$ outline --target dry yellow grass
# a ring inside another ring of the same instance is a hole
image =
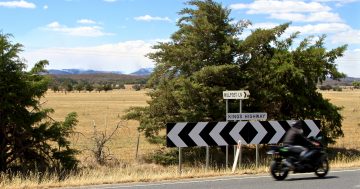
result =
[[[110,149],[117,159],[121,160],[117,166],[85,168],[79,173],[71,176],[62,181],[58,181],[55,176],[51,175],[45,176],[46,179],[39,183],[39,175],[35,174],[25,178],[21,177],[17,177],[10,180],[0,175],[0,188],[43,188],[65,186],[75,186],[95,184],[123,183],[128,182],[141,182],[177,179],[229,175],[255,174],[268,172],[268,165],[263,165],[258,168],[253,167],[249,167],[239,170],[234,174],[228,169],[219,169],[215,168],[205,171],[204,167],[184,167],[183,173],[180,176],[176,166],[163,166],[151,164],[146,164],[135,161],[135,154],[137,138],[138,134],[137,129],[138,123],[135,121],[129,121],[126,128],[120,130],[110,144]],[[146,91],[117,90],[104,93],[59,93],[54,93],[49,91],[44,99],[44,106],[54,108],[56,113],[52,117],[57,120],[62,120],[67,113],[74,111],[78,113],[79,117],[79,123],[76,130],[83,135],[74,136],[72,140],[75,147],[81,150],[92,147],[90,140],[93,130],[93,121],[95,121],[97,129],[100,131],[106,130],[110,131],[120,119],[126,109],[132,106],[146,106]],[[349,91],[336,92],[330,91],[322,92],[324,97],[330,99],[332,103],[345,108],[341,112],[344,117],[343,128],[345,137],[338,140],[334,147],[343,147],[349,149],[356,149],[360,150],[359,126],[360,120],[360,90]],[[347,159],[341,156],[330,163],[332,168],[360,167],[360,158],[352,159]],[[141,136],[139,154],[143,155],[159,148],[159,146],[152,145],[146,142],[143,136]],[[91,163],[88,151],[84,151],[79,157],[85,164]]]
[[[54,109],[55,113],[52,118],[59,121],[63,120],[67,113],[74,111],[77,112],[79,122],[76,128],[76,132],[82,133],[72,137],[73,146],[83,152],[79,159],[86,160],[90,157],[88,149],[94,147],[90,139],[94,131],[94,123],[98,131],[107,131],[107,135],[113,130],[124,114],[125,110],[133,106],[145,106],[146,102],[149,98],[145,95],[147,91],[119,90],[115,90],[113,91],[97,93],[99,92],[85,93],[86,92],[63,93],[55,93],[51,91],[48,91],[44,99],[42,99],[44,107],[50,107]],[[122,128],[118,130],[111,141],[108,144],[112,154],[118,159],[124,161],[134,160],[136,153],[136,146],[138,138],[138,122],[134,121],[127,121]],[[148,144],[144,137],[140,135],[139,155],[145,154],[157,148],[157,146]]]
[[[343,107],[343,109],[341,112],[344,118],[342,125],[342,128],[345,136],[337,140],[337,143],[332,146],[342,148],[351,149],[355,149],[360,150],[360,120],[360,90],[350,90],[348,89],[340,92],[334,91],[328,91],[322,92],[324,98],[329,99],[331,103],[335,104],[335,105]]]
[[[90,93],[81,92],[67,93],[56,93],[49,91],[43,100],[45,107],[51,107],[55,109],[54,119],[61,120],[65,117],[67,113],[74,111],[78,113],[79,119],[79,123],[76,130],[82,134],[73,137],[73,142],[76,148],[81,150],[92,147],[90,138],[93,132],[93,123],[95,123],[97,130],[110,132],[121,119],[120,118],[124,113],[125,110],[132,106],[146,106],[146,100],[150,100],[145,91],[135,91],[127,89],[125,90],[117,90],[98,93],[94,92]],[[356,149],[360,150],[360,138],[358,137],[360,133],[360,90],[345,90],[341,92],[333,91],[322,91],[323,96],[336,105],[344,107],[341,113],[344,117],[343,126],[345,137],[338,140],[334,147],[338,147],[350,149]],[[119,160],[135,160],[136,146],[138,134],[137,130],[138,122],[134,121],[128,121],[125,128],[119,130],[109,145],[112,152]],[[159,147],[150,144],[146,142],[145,138],[141,135],[139,151],[140,155],[150,152]],[[83,150],[83,158],[90,156]]]

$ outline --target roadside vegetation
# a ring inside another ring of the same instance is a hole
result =
[[[129,88],[124,81],[103,81],[63,79],[53,79],[50,86],[50,77],[45,72],[46,60],[39,61],[30,71],[26,71],[24,60],[18,56],[22,49],[21,44],[12,43],[10,35],[0,33],[0,188],[38,188],[131,182],[142,182],[234,174],[224,164],[224,155],[220,148],[211,147],[211,165],[207,171],[204,165],[204,148],[189,148],[184,150],[184,168],[180,175],[177,166],[177,148],[170,149],[165,147],[165,126],[167,122],[192,121],[224,121],[225,103],[220,94],[225,90],[236,90],[243,89],[251,91],[251,97],[244,105],[244,112],[267,112],[269,119],[277,120],[298,119],[321,119],[322,130],[327,144],[332,168],[360,166],[360,148],[359,129],[360,93],[357,82],[353,83],[354,88],[328,91],[317,89],[320,84],[328,78],[337,80],[346,76],[337,70],[335,60],[343,55],[347,45],[328,50],[324,48],[325,35],[314,38],[310,36],[301,41],[297,47],[293,45],[299,34],[283,35],[291,23],[286,23],[270,29],[256,29],[244,40],[237,38],[252,23],[248,21],[233,22],[229,17],[230,10],[211,0],[192,0],[188,2],[189,7],[180,11],[180,18],[177,24],[179,28],[171,37],[169,42],[159,43],[153,47],[156,51],[147,56],[157,64],[154,73],[148,78],[146,90],[142,78]],[[244,147],[242,166],[234,175],[266,173],[269,161],[265,154],[266,146],[261,146],[260,167],[254,167],[254,146]],[[230,108],[238,108],[237,104],[230,104]]]

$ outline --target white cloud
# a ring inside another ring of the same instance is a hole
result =
[[[248,29],[255,29],[259,28],[266,29],[270,29],[275,27],[281,24],[277,23],[269,22],[258,22],[260,23],[256,23],[249,26]]]
[[[332,42],[334,43],[338,43],[355,44],[360,44],[360,30],[350,29],[349,30],[337,33],[333,36],[332,37]],[[359,71],[360,73],[360,70]]]
[[[48,5],[44,5],[43,8],[45,10],[47,10],[48,9]]]
[[[313,1],[325,3],[334,2],[336,3],[336,6],[340,7],[344,5],[345,4],[351,3],[359,1],[360,0],[315,0]]]
[[[17,8],[36,8],[36,5],[33,3],[28,2],[24,0],[19,0],[21,1],[10,1],[0,2],[0,7]]]
[[[47,69],[64,69],[68,68],[101,70],[106,71],[122,71],[126,73],[130,73],[142,68],[154,67],[154,63],[144,55],[155,51],[151,48],[155,43],[155,41],[145,42],[147,41],[136,40],[138,41],[128,41],[111,44],[106,44],[98,46],[71,48],[49,48],[34,50],[28,50],[23,53],[24,58],[28,60],[30,68],[35,62],[42,59],[47,59],[50,63]]]
[[[154,17],[149,15],[145,15],[145,16],[134,17],[135,20],[140,21],[166,21],[171,22],[171,19],[167,17]]]
[[[356,77],[360,78],[360,49],[356,49],[354,50],[350,50],[346,51],[343,57],[339,58],[336,62],[338,66],[338,70],[345,73],[346,74],[351,77]]]
[[[351,28],[349,25],[342,23],[321,23],[317,24],[310,24],[299,26],[301,25],[290,25],[288,29],[287,28],[286,33],[290,34],[298,31],[302,34],[308,35],[309,34],[325,34],[323,33],[332,34],[330,33],[336,34],[340,32],[345,32],[351,30]],[[248,29],[253,29],[251,30],[258,28],[268,29],[273,28],[279,25],[280,25],[280,23],[268,22],[264,22],[262,23],[256,23],[248,27]]]
[[[308,3],[300,1],[290,1],[268,0],[259,0],[253,2],[249,4],[242,4],[242,3],[230,5],[230,8],[235,10],[244,9],[248,9],[247,13],[250,14],[261,14],[282,13],[287,13],[296,12],[300,13],[311,12],[319,12],[330,11],[331,9],[330,7],[322,5],[321,3],[315,2],[310,2]]]
[[[118,0],[104,0],[102,1],[109,2],[116,2]]]
[[[81,19],[77,21],[77,23],[84,24],[96,24],[96,21],[89,19]]]
[[[45,27],[45,29],[61,33],[68,35],[74,36],[89,37],[99,37],[109,35],[115,35],[112,33],[108,33],[104,32],[102,27],[98,26],[83,26],[73,27],[69,27],[65,25],[61,25],[60,23],[56,22],[52,22]]]
[[[293,26],[291,25],[287,31],[292,33],[298,31],[302,33],[300,34],[328,34],[346,31],[352,28],[348,25],[341,23],[322,23],[318,24],[309,24],[301,26]]]
[[[293,1],[291,0],[284,1],[274,0],[259,0],[253,2],[249,4],[233,4],[229,7],[236,10],[243,9],[247,10],[246,14],[268,14],[269,16],[268,18],[291,21],[300,22],[324,22],[328,23],[333,22],[343,22],[338,13],[330,12],[331,8],[318,2]]]
[[[342,22],[342,20],[339,15],[340,14],[328,12],[314,12],[309,14],[291,13],[272,13],[270,14],[270,18],[272,18],[282,20],[286,20],[300,22]]]

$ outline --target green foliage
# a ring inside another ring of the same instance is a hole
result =
[[[162,132],[167,122],[194,121],[220,121],[225,120],[225,103],[222,97],[222,91],[245,89],[250,91],[251,95],[243,108],[245,112],[267,112],[269,119],[277,120],[298,119],[320,119],[322,124],[322,130],[328,142],[333,142],[337,138],[343,136],[341,128],[342,117],[339,112],[341,108],[335,106],[325,99],[316,91],[318,83],[322,83],[326,78],[339,79],[346,75],[337,71],[335,61],[337,57],[341,57],[346,49],[346,45],[328,51],[324,46],[325,35],[315,40],[312,36],[305,38],[296,48],[293,44],[299,33],[298,32],[286,38],[281,36],[291,23],[286,23],[270,29],[255,29],[245,40],[240,40],[238,36],[251,23],[243,21],[235,24],[229,17],[230,10],[211,0],[192,0],[187,3],[193,8],[186,8],[179,12],[181,16],[177,24],[179,28],[171,37],[172,41],[159,43],[153,47],[156,51],[147,56],[157,64],[147,84],[155,89],[148,93],[151,98],[148,107],[136,108],[131,108],[125,118],[140,120],[139,130],[144,132],[149,141],[159,143],[165,143],[165,137]]]
[[[81,82],[81,83],[76,84],[74,88],[76,89],[74,90],[78,90],[76,91],[80,92],[85,89],[85,84]]]
[[[167,150],[163,148],[161,149],[160,149],[151,154],[147,157],[146,156],[146,161],[147,161],[151,163],[155,163],[165,165],[173,165],[177,163],[178,163],[178,157],[177,159],[178,149],[171,149]]]
[[[132,85],[132,88],[136,91],[142,90],[141,89],[141,85],[139,84],[134,84],[136,85]]]
[[[90,92],[94,90],[94,88],[91,84],[87,83],[85,86],[85,90]]]
[[[113,90],[113,88],[111,84],[107,84],[103,85],[103,90],[106,92],[110,90]]]
[[[355,81],[351,84],[355,87],[353,88],[360,89],[360,81]]]
[[[342,88],[338,86],[334,86],[336,87],[333,87],[333,91],[342,91]]]
[[[323,85],[318,88],[321,90],[330,90],[334,88],[330,85]]]
[[[6,35],[0,34],[0,172],[12,170],[24,171],[33,170],[43,171],[49,169],[54,169],[58,171],[68,170],[76,168],[78,163],[75,157],[77,151],[71,148],[68,138],[74,131],[74,127],[77,125],[76,113],[70,113],[63,122],[55,121],[48,116],[54,111],[51,109],[43,109],[40,104],[40,98],[44,95],[48,88],[49,78],[41,74],[45,72],[44,67],[49,63],[45,60],[39,61],[29,72],[25,71],[25,65],[22,60],[18,55],[22,50],[21,44],[14,44],[9,41],[10,35]]]

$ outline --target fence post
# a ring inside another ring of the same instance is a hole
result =
[[[140,132],[138,132],[137,144],[136,151],[136,160],[138,157],[139,143],[140,139]]]

